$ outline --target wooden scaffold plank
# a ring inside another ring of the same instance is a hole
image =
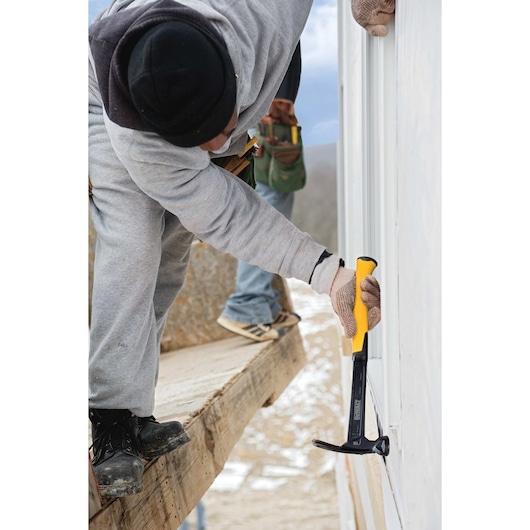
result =
[[[260,407],[271,405],[306,363],[306,356],[297,325],[276,341],[253,343],[239,336],[172,352],[162,355],[159,380],[157,388],[155,415],[159,421],[180,420],[192,438],[190,442],[172,452],[147,463],[143,478],[144,488],[140,494],[116,499],[106,503],[90,520],[90,530],[176,530],[208,489],[223,467],[246,426]]]

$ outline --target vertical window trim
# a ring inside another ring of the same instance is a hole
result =
[[[373,334],[370,365],[368,375],[376,414],[382,430],[389,433],[397,448],[401,450],[401,382],[399,353],[398,298],[399,294],[397,278],[398,250],[398,210],[396,156],[397,141],[396,134],[396,63],[394,25],[390,24],[388,35],[384,38],[374,38],[364,34],[361,52],[362,72],[362,161],[363,199],[366,206],[363,224],[363,247],[369,255],[380,257],[380,266],[376,272],[383,284],[387,299],[383,297],[382,304],[384,323],[379,334]]]

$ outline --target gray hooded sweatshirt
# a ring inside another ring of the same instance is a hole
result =
[[[90,29],[90,70],[89,89],[93,101],[99,101],[103,108],[105,123],[114,151],[134,182],[143,192],[179,218],[183,226],[202,240],[245,261],[285,277],[294,277],[307,282],[325,248],[298,229],[238,178],[212,163],[212,158],[240,152],[246,143],[248,131],[265,115],[282,81],[309,14],[312,0],[160,0],[118,0],[96,18]],[[130,38],[140,28],[152,23],[155,8],[158,22],[191,15],[196,11],[210,21],[224,39],[237,76],[237,102],[238,123],[229,143],[216,153],[208,153],[198,147],[188,148],[177,147],[145,128],[132,105],[128,91],[123,57]]]

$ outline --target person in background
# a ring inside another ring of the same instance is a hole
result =
[[[266,117],[260,121],[257,134],[260,144],[254,163],[254,173],[256,184],[256,192],[288,219],[292,216],[295,192],[305,186],[306,174],[304,163],[301,131],[294,110],[294,104],[299,88],[301,72],[301,47],[298,43],[285,76]],[[286,310],[280,305],[280,294],[273,286],[274,274],[249,263],[238,261],[235,292],[231,294],[217,323],[229,331],[257,341],[276,339],[280,336],[281,328],[287,328],[299,323],[300,315]]]

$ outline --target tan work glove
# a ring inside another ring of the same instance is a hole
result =
[[[355,298],[355,281],[356,271],[339,266],[339,257],[332,255],[316,266],[311,282],[311,286],[316,292],[329,294],[333,309],[337,315],[344,329],[345,336],[350,339],[356,334],[357,326],[353,314],[353,309]],[[368,329],[371,329],[381,321],[380,297],[380,285],[374,276],[368,275],[360,284],[362,292],[361,297],[368,310]]]
[[[395,0],[351,0],[351,7],[353,16],[356,21],[373,36],[386,36],[388,32],[387,24],[390,22],[395,11]]]

